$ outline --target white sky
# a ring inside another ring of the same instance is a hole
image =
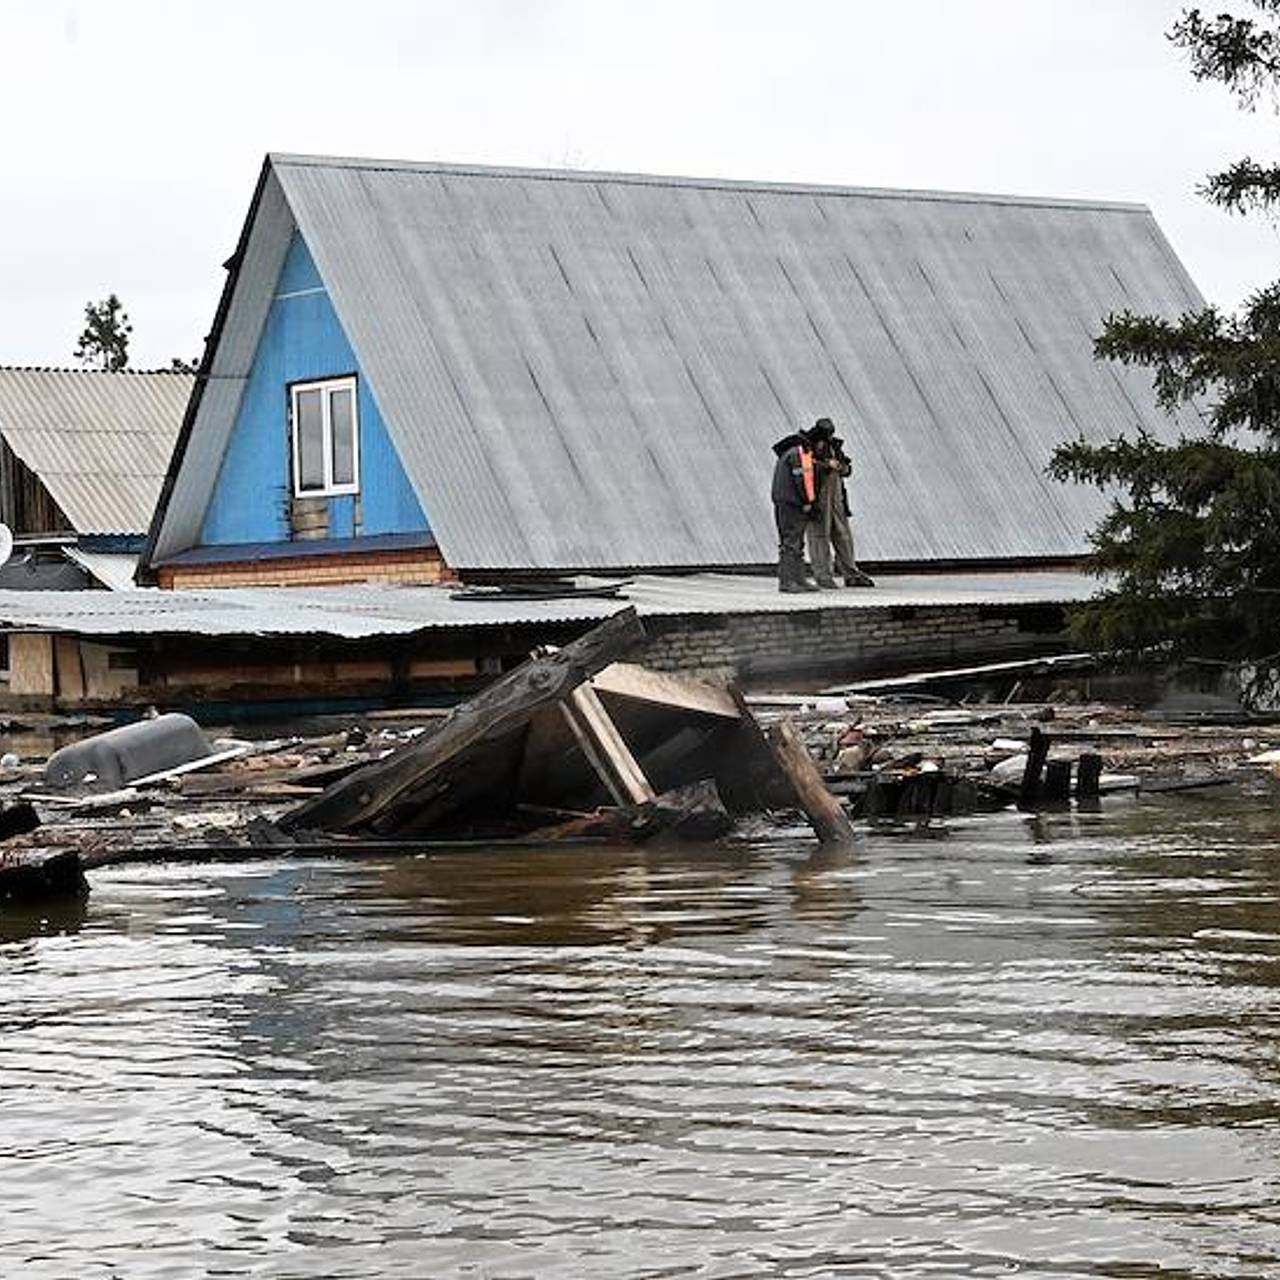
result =
[[[1268,159],[1280,153],[1273,114],[1244,115],[1218,86],[1197,86],[1163,35],[1182,6],[1174,0],[457,0],[0,0],[0,364],[70,364],[86,301],[117,291],[135,323],[131,362],[140,368],[198,354],[266,150],[1135,200],[1148,203],[1208,299],[1229,306],[1277,275],[1277,231],[1268,223],[1219,214],[1193,194],[1202,175],[1245,153]]]

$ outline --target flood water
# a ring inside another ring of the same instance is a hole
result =
[[[1192,795],[1155,802],[1109,802],[1105,817],[988,818],[933,836],[870,835],[853,855],[823,856],[799,835],[720,851],[571,851],[396,860],[120,869],[98,874],[82,918],[60,918],[28,937],[11,921],[0,947],[0,1277],[347,1277],[1258,1277],[1280,1275],[1280,815],[1269,797],[1223,801]]]

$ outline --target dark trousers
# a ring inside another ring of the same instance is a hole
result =
[[[802,509],[789,504],[775,503],[774,508],[779,540],[779,583],[786,585],[802,582],[806,579],[804,556],[805,533],[808,520]]]

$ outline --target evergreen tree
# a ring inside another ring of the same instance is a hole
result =
[[[128,347],[132,326],[117,295],[111,293],[104,301],[95,304],[91,302],[85,305],[85,328],[80,336],[74,355],[81,363],[109,371],[124,370],[128,364]]]
[[[1189,401],[1201,408],[1203,431],[1164,445],[1145,433],[1093,446],[1082,439],[1057,448],[1049,468],[1055,478],[1118,487],[1121,495],[1092,537],[1091,568],[1114,579],[1098,599],[1073,611],[1071,623],[1076,639],[1090,647],[1134,652],[1161,646],[1177,654],[1266,664],[1280,649],[1280,281],[1259,289],[1232,315],[1211,307],[1173,320],[1125,312],[1109,316],[1095,346],[1096,357],[1152,369],[1157,402],[1167,410]],[[1280,103],[1280,0],[1239,0],[1243,11],[1206,17],[1197,9],[1185,10],[1168,35],[1188,56],[1194,79],[1225,84],[1246,111]],[[1280,202],[1280,166],[1245,157],[1204,181],[1199,193],[1228,212],[1272,215]]]

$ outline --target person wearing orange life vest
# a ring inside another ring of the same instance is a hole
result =
[[[805,531],[817,498],[817,479],[814,456],[806,433],[798,432],[784,437],[773,445],[776,457],[771,493],[779,542],[779,590],[788,593],[816,591],[817,587],[807,579],[804,557]]]
[[[836,435],[831,418],[818,419],[806,434],[812,448],[817,476],[817,494],[812,517],[806,527],[806,538],[810,562],[818,588],[832,589],[836,587],[832,563],[847,587],[874,587],[874,580],[857,566],[850,517],[850,506],[845,483],[852,472],[852,464],[843,447],[843,441]]]

